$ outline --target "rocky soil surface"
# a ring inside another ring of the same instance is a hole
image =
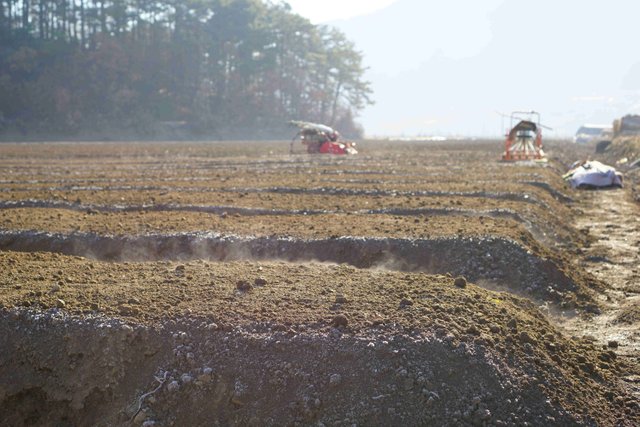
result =
[[[568,163],[587,154],[586,148],[557,143],[547,147],[553,159],[547,164],[499,163],[499,141],[435,143],[362,143],[358,157],[286,155],[287,143],[0,144],[0,362],[0,417],[9,425],[397,425],[636,425],[640,422],[638,340],[638,206],[626,191],[577,192],[567,188],[559,177]]]

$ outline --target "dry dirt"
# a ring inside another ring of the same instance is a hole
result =
[[[575,192],[559,178],[569,163],[588,155],[590,149],[556,142],[547,148],[553,158],[547,165],[498,163],[501,142],[464,141],[443,143],[363,142],[358,157],[287,155],[288,143],[148,143],[0,144],[0,417],[6,425],[328,425],[629,425],[640,423],[638,271],[640,223],[631,190]]]

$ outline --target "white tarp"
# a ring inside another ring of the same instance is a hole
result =
[[[575,163],[569,171],[562,177],[568,181],[573,188],[611,187],[622,187],[622,174],[612,167],[597,161],[587,161],[580,163]]]

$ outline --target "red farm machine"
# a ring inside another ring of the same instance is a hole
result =
[[[542,128],[550,129],[540,123],[540,114],[534,111],[526,112],[519,112],[517,111],[508,116],[504,115],[502,117],[508,117],[510,121],[509,131],[506,133],[505,150],[502,156],[502,161],[546,161],[546,156],[543,150],[542,139]]]
[[[298,131],[291,141],[290,150],[292,154],[295,141],[299,139],[306,148],[307,152],[311,154],[319,153],[324,154],[347,155],[357,154],[355,147],[356,143],[342,140],[339,133],[331,127],[322,124],[300,121],[291,121],[290,125],[297,127]]]

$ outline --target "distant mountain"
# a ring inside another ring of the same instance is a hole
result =
[[[373,83],[376,104],[365,111],[361,118],[368,135],[393,134],[452,134],[495,135],[501,133],[502,119],[495,113],[523,109],[540,111],[546,124],[554,128],[556,135],[572,135],[579,125],[586,122],[606,123],[629,112],[640,112],[640,51],[637,47],[637,18],[640,14],[640,3],[627,0],[541,0],[534,2],[519,0],[450,0],[446,1],[400,0],[389,7],[369,15],[331,23],[345,32],[365,54],[366,63],[371,67],[368,77]]]

